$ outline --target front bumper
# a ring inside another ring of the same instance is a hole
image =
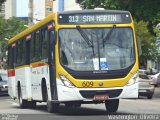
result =
[[[62,82],[60,81],[62,80],[57,80],[57,86],[58,100],[59,102],[76,101],[92,101],[94,100],[94,96],[97,94],[102,94],[104,93],[108,94],[109,98],[109,99],[113,99],[130,98],[138,98],[138,82],[132,85],[128,86],[121,87],[105,88],[71,88],[64,86]]]

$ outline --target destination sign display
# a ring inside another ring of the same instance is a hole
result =
[[[58,15],[59,23],[60,24],[116,24],[125,23],[129,23],[131,22],[131,18],[130,18],[129,14],[125,13],[126,14],[122,13],[124,14],[106,14],[102,13],[104,14],[97,13],[99,14],[91,13],[93,14],[82,13],[84,14],[80,13],[82,14],[78,13],[80,14],[60,14]]]

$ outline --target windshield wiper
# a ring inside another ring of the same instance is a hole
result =
[[[91,40],[90,40],[86,34],[81,28],[80,26],[76,26],[77,29],[86,42],[89,46],[93,48],[93,44]]]
[[[108,40],[109,40],[112,33],[116,27],[116,25],[113,25],[113,26],[110,30],[107,35],[103,40],[103,44]]]

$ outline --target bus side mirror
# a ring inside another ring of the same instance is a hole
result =
[[[138,56],[141,56],[142,55],[142,51],[140,41],[138,37],[136,37],[136,39],[138,50]]]

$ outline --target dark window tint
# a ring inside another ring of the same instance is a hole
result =
[[[30,45],[31,40],[26,40],[25,47],[25,58],[26,64],[30,64],[30,56],[31,52],[30,54],[31,49],[30,51],[31,45],[30,47],[31,43]]]
[[[42,58],[47,58],[48,56],[48,46],[47,48],[48,44],[48,34],[47,29],[43,29],[42,32]]]
[[[16,57],[17,55],[16,60],[16,66],[24,64],[25,60],[25,53],[24,55],[25,48],[25,44],[23,39],[22,39],[18,41],[16,47]]]
[[[33,35],[33,36],[30,43],[31,43],[30,57],[32,62],[34,62],[40,60],[41,56],[41,43],[40,39],[41,41],[40,36],[41,36],[40,32],[41,34],[40,30],[38,30],[34,32]]]
[[[13,55],[12,52],[12,47],[10,45],[8,48],[8,68],[12,68],[12,61],[13,57],[11,56]]]
[[[20,61],[21,63],[21,59],[20,50],[21,52],[20,45],[20,41],[17,42],[16,53],[17,58],[16,61],[16,65],[19,65]]]
[[[40,59],[40,31],[39,30],[35,32],[35,55],[36,59],[35,57],[36,60]]]
[[[30,52],[30,56],[32,62],[33,61],[35,57],[35,44],[34,33],[33,36],[31,40]]]
[[[24,64],[25,62],[25,40],[23,38],[21,41],[21,64]]]

